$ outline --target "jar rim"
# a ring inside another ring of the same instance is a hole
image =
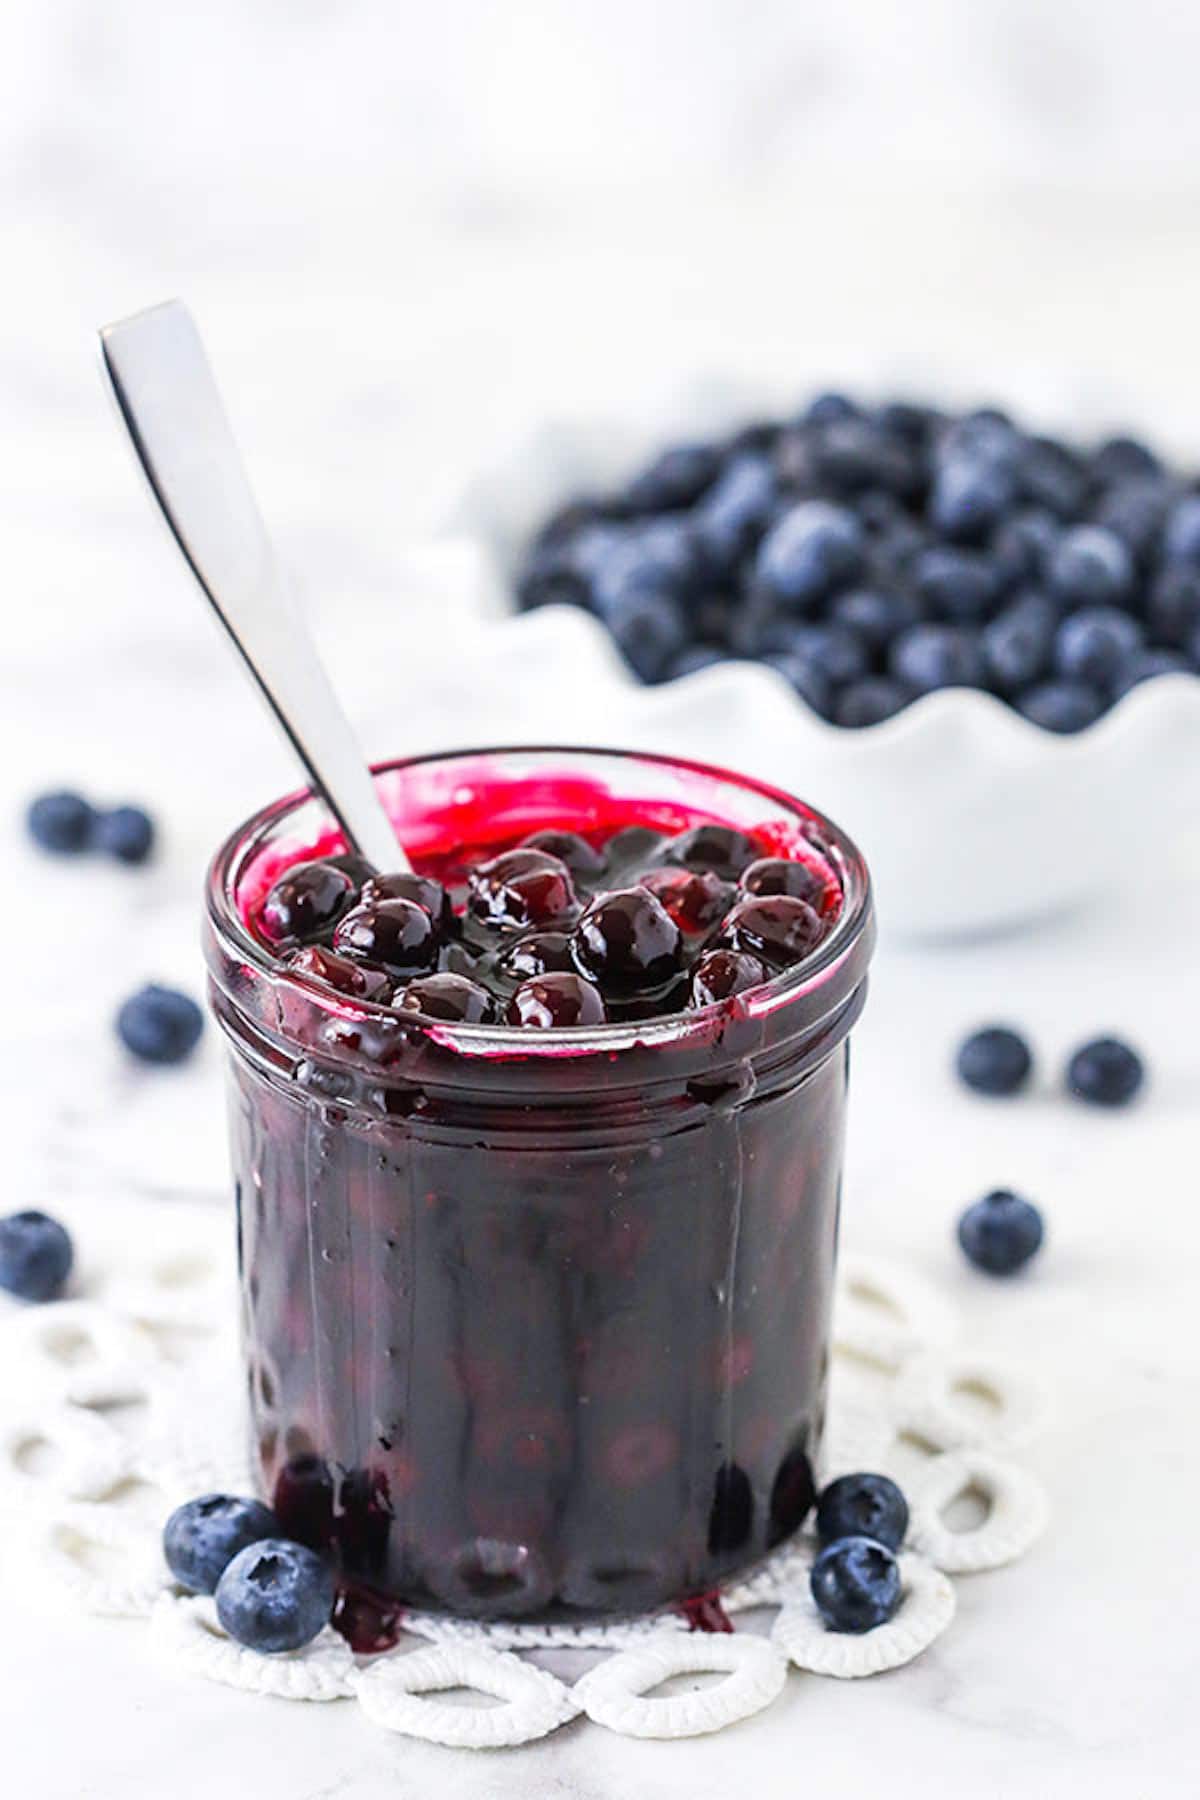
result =
[[[813,806],[773,784],[702,761],[656,752],[580,745],[522,744],[482,746],[383,759],[369,765],[375,778],[411,768],[494,757],[601,759],[658,766],[733,786],[783,809],[791,818],[817,826],[842,884],[842,905],[833,928],[809,956],[765,982],[726,1001],[646,1019],[534,1032],[507,1024],[459,1024],[332,991],[318,979],[288,966],[248,929],[237,900],[238,882],[249,860],[287,816],[321,797],[313,787],[301,787],[254,811],[229,834],[212,857],[206,876],[206,919],[217,945],[228,956],[266,981],[284,984],[311,1002],[333,1006],[345,1017],[402,1021],[406,1031],[463,1056],[550,1058],[614,1052],[638,1045],[648,1048],[711,1035],[715,1021],[729,1015],[733,1005],[741,1018],[762,1018],[829,988],[831,1009],[862,978],[875,941],[873,895],[868,868],[857,846],[844,830]]]

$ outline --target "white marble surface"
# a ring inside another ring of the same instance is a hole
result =
[[[184,1072],[144,1076],[122,1062],[108,1026],[117,999],[146,977],[200,986],[196,923],[204,858],[233,820],[292,780],[289,765],[155,534],[100,396],[87,337],[98,321],[183,290],[206,328],[269,514],[307,589],[330,660],[375,753],[421,741],[421,640],[438,621],[402,590],[402,543],[438,518],[467,474],[550,412],[635,411],[700,371],[808,379],[885,364],[1002,393],[1059,394],[1196,439],[1188,369],[1200,299],[1200,240],[1181,172],[1197,113],[1178,99],[1190,38],[1171,36],[1164,6],[1141,7],[1135,64],[1128,9],[1030,6],[971,8],[978,35],[945,49],[951,8],[929,4],[903,70],[936,40],[940,135],[923,105],[827,112],[801,80],[773,137],[747,134],[773,66],[766,50],[742,111],[701,141],[698,64],[678,75],[658,133],[645,124],[658,96],[606,64],[610,110],[584,132],[568,103],[498,107],[481,51],[461,140],[418,81],[393,98],[377,73],[362,105],[319,111],[330,89],[354,95],[364,40],[338,37],[334,10],[311,7],[286,59],[267,5],[230,70],[235,8],[206,9],[204,34],[138,36],[172,9],[26,5],[18,55],[4,64],[7,284],[0,319],[0,540],[5,586],[0,802],[8,906],[0,1090],[11,1206],[134,1192],[223,1194],[224,1157],[216,1043]],[[580,1800],[805,1793],[1173,1798],[1195,1792],[1200,1399],[1194,1325],[1200,1243],[1193,1189],[1200,1141],[1199,872],[1182,857],[1156,857],[1136,896],[1029,936],[922,954],[885,940],[857,1048],[846,1215],[848,1240],[909,1258],[959,1300],[979,1341],[1029,1358],[1059,1396],[1059,1419],[1033,1455],[1058,1508],[1053,1532],[1022,1566],[963,1583],[960,1618],[922,1663],[853,1687],[797,1677],[770,1713],[712,1741],[645,1746],[577,1726],[530,1750],[473,1758],[378,1735],[352,1708],[292,1708],[172,1677],[152,1663],[141,1628],[66,1614],[6,1562],[0,1660],[5,1781],[24,1800],[372,1799],[450,1791],[468,1800]],[[142,873],[49,865],[26,850],[15,821],[28,791],[59,779],[152,803],[166,827],[162,861]],[[962,1202],[1001,1180],[1025,1186],[1047,1209],[1051,1242],[1031,1278],[1002,1290],[960,1268],[950,1226]],[[958,1095],[944,1065],[958,1030],[993,1012],[1027,1021],[1045,1057],[1047,1088],[1018,1108],[989,1108]],[[1091,1117],[1053,1097],[1049,1079],[1070,1039],[1107,1027],[1129,1032],[1151,1057],[1152,1092],[1128,1118]],[[866,57],[875,11],[857,5],[818,69],[852,69],[857,97],[895,93],[897,62]],[[618,110],[638,118],[628,165],[587,159]],[[592,69],[583,28],[555,36],[561,70]],[[711,64],[723,54],[718,8],[705,8]],[[662,153],[646,181],[629,176],[648,144]],[[354,115],[348,150],[333,156],[336,118]],[[449,723],[474,738],[471,696]],[[1131,170],[1143,182],[1134,204],[1117,193]],[[1024,71],[1020,107],[1003,70]]]

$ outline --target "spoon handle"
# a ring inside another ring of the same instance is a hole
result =
[[[408,868],[348,721],[336,697],[266,531],[196,326],[184,304],[171,300],[101,329],[102,361],[115,401],[157,505],[188,565],[350,845],[381,870]]]

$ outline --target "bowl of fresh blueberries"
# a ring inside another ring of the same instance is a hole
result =
[[[1133,434],[1047,435],[994,406],[961,409],[827,392],[768,418],[734,406],[697,434],[560,427],[474,487],[466,511],[515,621],[489,652],[490,676],[504,678],[531,739],[571,722],[634,746],[729,763],[802,792],[845,819],[872,861],[885,923],[922,935],[968,934],[1015,924],[1081,901],[1112,880],[1121,838],[1136,830],[1141,858],[1172,829],[1200,788],[1200,482]]]

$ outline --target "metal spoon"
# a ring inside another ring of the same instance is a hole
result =
[[[409,869],[348,721],[338,701],[266,532],[196,326],[184,304],[170,300],[100,330],[102,363],[122,419],[153,496],[183,556],[309,775],[340,825],[350,848],[381,870]]]

